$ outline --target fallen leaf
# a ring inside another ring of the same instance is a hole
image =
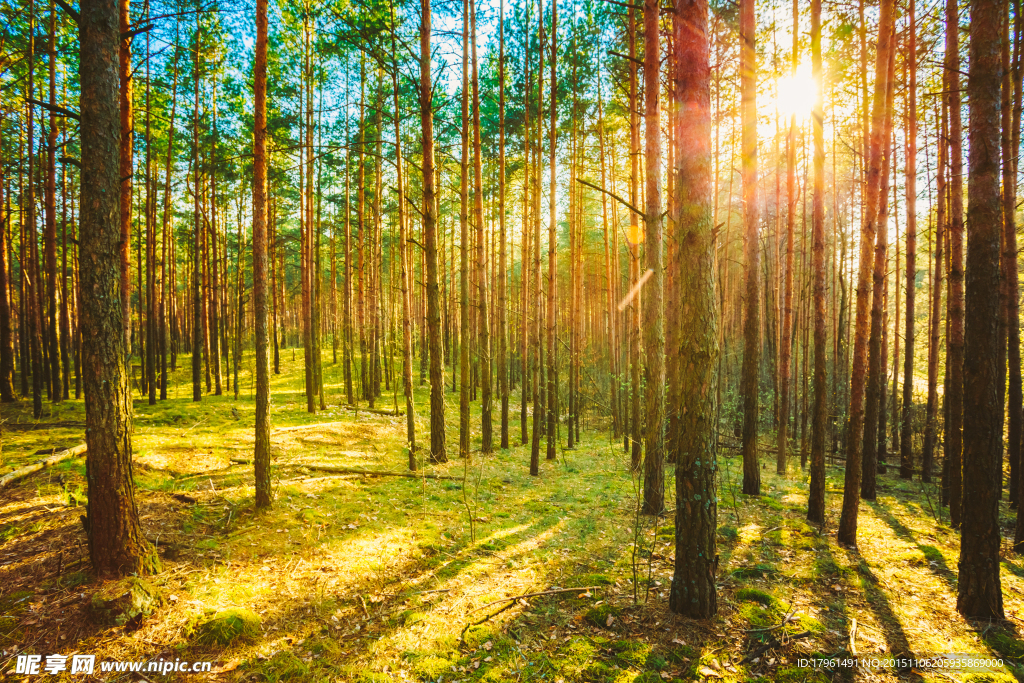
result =
[[[681,639],[677,638],[673,638],[671,642],[675,644],[686,646],[686,642]]]
[[[235,670],[240,664],[240,659],[234,659],[221,666],[215,667],[210,672],[216,674],[229,672]]]
[[[606,627],[610,627],[613,623],[615,621],[615,617],[613,615],[609,615],[607,618],[606,623]]]
[[[488,651],[492,651],[493,645],[492,641],[488,641],[483,644],[483,648]]]
[[[706,666],[702,666],[698,670],[700,674],[706,677],[722,678],[721,674]]]

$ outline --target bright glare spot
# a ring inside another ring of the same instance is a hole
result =
[[[798,67],[795,75],[788,75],[779,79],[777,86],[777,104],[780,113],[788,117],[795,114],[799,118],[807,118],[812,112],[816,95],[816,83],[812,75],[810,65],[802,62]]]

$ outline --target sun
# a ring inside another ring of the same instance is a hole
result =
[[[799,119],[803,119],[811,115],[815,103],[817,84],[811,72],[810,66],[802,62],[798,67],[796,73],[787,75],[779,79],[777,85],[777,104],[779,112],[787,117],[794,115]]]

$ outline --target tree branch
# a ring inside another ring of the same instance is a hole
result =
[[[629,202],[615,194],[609,191],[595,185],[581,178],[577,178],[578,182],[601,192],[609,196],[618,201],[639,216],[643,218],[645,214]]]
[[[25,98],[26,102],[42,107],[47,110],[66,117],[80,122],[81,118],[79,114],[70,110],[64,108],[57,105],[52,105],[48,103],[30,98]]]
[[[632,61],[642,66],[644,64],[643,60],[637,59],[624,54],[609,50],[608,53],[610,55],[619,57],[627,60]]]
[[[76,24],[80,24],[80,13],[63,0],[55,0],[55,2]]]

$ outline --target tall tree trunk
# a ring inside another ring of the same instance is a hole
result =
[[[469,0],[470,4],[472,60],[473,135],[474,171],[474,219],[476,223],[476,270],[479,336],[477,347],[480,366],[482,438],[481,452],[485,454],[493,452],[490,324],[488,313],[488,292],[486,246],[483,213],[483,191],[480,123],[480,103],[477,49],[476,14],[476,0]]]
[[[629,252],[629,278],[631,286],[637,290],[628,305],[627,337],[630,380],[629,429],[625,443],[626,448],[630,453],[631,467],[634,472],[641,467],[641,448],[642,442],[640,394],[641,389],[640,316],[641,295],[639,289],[639,245],[641,241],[641,231],[636,212],[630,211]],[[635,208],[639,203],[639,162],[641,157],[638,82],[636,47],[636,17],[635,6],[630,6],[627,16],[627,32],[629,48],[629,60],[627,65],[629,70],[630,152],[629,199]]]
[[[541,244],[540,189],[540,161],[542,149],[543,124],[544,34],[543,5],[542,0],[538,0],[538,34],[537,111],[535,168],[532,176],[533,222],[534,233],[532,255],[533,255],[534,303],[533,345],[536,352],[533,368],[531,394],[534,400],[531,445],[530,476],[539,476],[539,460],[541,435],[544,430],[544,415],[545,395],[542,385],[542,376],[545,359],[545,345],[542,331],[543,297],[540,257]]]
[[[112,65],[117,55],[120,34],[116,4],[94,0],[83,0],[80,19],[81,137],[83,148],[91,151],[82,157],[80,222],[82,227],[80,235],[82,348],[85,385],[88,499],[87,516],[90,558],[97,575],[149,574],[160,567],[154,548],[146,541],[139,520],[132,469],[132,406],[125,354],[126,350],[120,293],[123,282],[120,255],[122,238],[120,209],[121,187],[118,80]]]
[[[744,327],[744,346],[741,391],[743,402],[742,450],[743,458],[743,494],[760,495],[760,468],[758,459],[759,384],[758,380],[761,330],[760,262],[758,227],[757,164],[756,53],[756,20],[754,0],[740,0],[740,80],[741,86],[743,210],[745,225],[745,253],[746,271]]]
[[[118,0],[119,20],[119,28],[121,35],[118,59],[120,94],[120,145],[119,152],[120,174],[120,228],[121,232],[120,251],[121,277],[120,298],[124,313],[123,320],[126,353],[129,358],[132,356],[130,302],[129,292],[130,286],[130,246],[131,224],[134,127],[132,66],[131,61],[131,38],[127,36],[130,28],[130,0]],[[197,26],[199,20],[197,12]]]
[[[49,379],[53,403],[62,402],[63,392],[59,348],[57,308],[56,217],[56,157],[57,135],[56,113],[51,109],[49,115],[49,127],[47,145],[47,173],[45,189],[45,202],[44,253],[45,262],[46,334],[49,364]],[[50,11],[49,61],[49,100],[51,107],[56,105],[56,8],[51,0]]]
[[[660,44],[660,16],[658,0],[645,0],[644,14],[645,56],[644,68],[645,82],[645,169],[646,191],[645,222],[645,254],[647,267],[652,273],[646,286],[647,291],[644,300],[644,348],[646,353],[645,374],[645,404],[646,412],[645,435],[645,467],[642,512],[649,515],[657,515],[664,511],[664,448],[663,437],[665,370],[665,347],[663,293],[664,289],[661,178]]]
[[[202,227],[199,156],[199,134],[200,70],[201,41],[198,3],[196,13],[194,74],[193,145],[193,185],[194,211],[192,270],[192,349],[192,369],[193,401],[202,401],[202,347],[203,341],[201,320],[203,316],[203,310],[201,292],[202,272],[201,259],[201,235]]]
[[[780,393],[780,410],[777,445],[777,474],[785,476],[788,444],[789,400],[793,329],[792,297],[793,279],[793,257],[796,202],[796,114],[791,116],[789,132],[787,139],[787,177],[786,257],[783,300],[783,315],[780,345],[780,371],[779,375]],[[793,41],[791,61],[791,77],[795,78],[797,73],[799,46],[799,0],[793,0]]]
[[[558,433],[558,420],[560,408],[558,393],[558,377],[556,336],[557,314],[556,302],[557,284],[556,251],[557,247],[556,198],[557,98],[557,76],[556,67],[557,45],[557,0],[551,0],[550,67],[550,100],[549,107],[550,117],[549,140],[549,213],[548,236],[548,287],[546,312],[547,320],[547,339],[546,343],[547,355],[547,443],[546,456],[547,460],[555,460],[557,455],[556,449],[559,442]]]
[[[402,325],[403,389],[405,396],[406,430],[406,446],[408,450],[409,470],[416,471],[415,410],[412,379],[412,318],[410,257],[408,251],[408,220],[405,208],[405,199],[401,136],[401,121],[399,99],[398,65],[396,32],[396,18],[393,0],[390,0],[389,5],[391,17],[391,46],[393,65],[392,75],[395,137],[395,152],[397,179],[397,196],[399,231],[399,249],[402,308]]]
[[[461,133],[460,190],[460,206],[459,223],[460,229],[459,296],[460,308],[459,331],[459,371],[460,377],[459,392],[460,396],[459,453],[461,458],[469,458],[471,445],[470,406],[470,355],[471,331],[469,289],[469,234],[468,215],[469,127],[470,123],[469,110],[469,4],[471,0],[463,0],[462,59],[461,119],[460,129]]]
[[[927,393],[926,406],[926,415],[921,470],[921,482],[931,482],[934,454],[938,427],[937,423],[938,403],[937,381],[940,346],[940,319],[945,259],[943,246],[945,242],[946,220],[946,153],[947,147],[944,122],[945,107],[941,106],[942,117],[936,116],[937,160],[936,185],[937,191],[936,222],[933,251],[934,271],[932,277],[930,306]]]
[[[9,259],[10,237],[10,218],[4,196],[6,179],[0,170],[0,402],[7,403],[15,402],[13,379],[15,359],[12,332],[11,309],[9,292],[13,270]],[[6,122],[4,116],[0,114],[0,126]]]
[[[861,451],[864,426],[865,378],[867,366],[867,351],[869,332],[868,314],[871,301],[870,279],[873,265],[872,253],[876,236],[882,165],[882,146],[886,142],[885,129],[887,78],[894,20],[894,0],[881,0],[878,41],[875,71],[875,87],[872,105],[869,152],[866,173],[866,188],[865,217],[861,232],[859,261],[856,285],[856,314],[854,334],[853,365],[851,372],[849,420],[846,443],[846,461],[843,504],[838,536],[839,543],[856,547],[857,520],[861,483]]]
[[[964,396],[964,235],[963,176],[959,41],[959,8],[957,0],[946,0],[946,24],[945,91],[948,104],[950,172],[949,182],[950,206],[948,233],[950,248],[949,287],[949,331],[947,341],[948,392],[944,396],[948,417],[944,430],[949,465],[950,511],[951,527],[959,528],[961,519],[963,460]],[[999,81],[994,85],[998,92]]]
[[[499,226],[498,302],[498,337],[497,366],[499,390],[501,405],[500,447],[505,451],[510,447],[509,436],[509,363],[507,347],[509,334],[507,317],[508,295],[508,241],[506,231],[505,198],[506,188],[505,133],[505,85],[504,0],[499,1],[499,52],[498,56],[499,124],[498,214]]]
[[[904,353],[900,453],[900,477],[908,480],[912,478],[914,467],[913,438],[913,403],[915,328],[916,311],[915,307],[917,270],[916,263],[916,232],[917,167],[916,162],[917,142],[917,28],[915,12],[917,0],[908,0],[909,34],[907,53],[908,65],[908,81],[906,123],[905,197],[906,205],[906,277]]]
[[[890,38],[886,81],[885,108],[878,193],[878,212],[872,280],[870,335],[868,345],[868,363],[862,457],[861,497],[867,500],[876,500],[876,478],[878,467],[878,435],[881,413],[884,409],[885,370],[882,358],[885,348],[883,337],[884,313],[886,304],[884,291],[887,278],[888,216],[888,197],[889,175],[892,152],[892,108],[894,99],[895,27]]]
[[[998,499],[1001,486],[1002,416],[998,390],[997,345],[998,297],[1001,212],[999,185],[999,105],[1002,74],[999,43],[1001,0],[972,0],[970,14],[969,71],[967,89],[969,108],[969,163],[967,231],[966,308],[963,379],[964,405],[969,408],[963,423],[963,508],[957,611],[969,619],[1004,619],[1000,577],[1000,538]]]
[[[1003,233],[1004,237],[1003,254],[1006,288],[1004,300],[1006,308],[1008,387],[1007,401],[1008,425],[1008,458],[1017,475],[1016,487],[1010,490],[1011,502],[1019,502],[1021,464],[1020,459],[1022,431],[1021,425],[1024,400],[1022,389],[1019,319],[1019,276],[1017,259],[1016,210],[1016,176],[1017,168],[1013,109],[1015,105],[1015,72],[1019,70],[1019,41],[1015,41],[1013,63],[1010,59],[1010,47],[1011,35],[1009,9],[1011,3],[1007,0],[1003,18],[1006,24],[1003,34],[1003,86],[1004,113],[1002,122],[1003,132]],[[1019,7],[1015,7],[1016,22],[1020,23]]]
[[[27,148],[28,162],[27,177],[27,209],[24,222],[27,227],[23,230],[22,239],[24,247],[21,260],[21,269],[24,277],[23,298],[27,324],[22,324],[22,329],[27,332],[31,369],[33,404],[33,417],[38,420],[42,415],[42,395],[44,375],[39,287],[36,229],[35,159],[34,122],[35,116],[33,106],[27,105]],[[35,96],[34,69],[35,45],[35,4],[33,0],[29,4],[29,52],[27,98]]]
[[[267,165],[267,86],[268,0],[256,0],[256,39],[254,67],[253,228],[252,248],[256,384],[255,438],[254,463],[256,489],[255,504],[258,509],[269,508],[272,500],[270,469],[270,408],[268,314],[268,286]],[[241,317],[238,321],[239,331],[244,326]],[[236,378],[235,389],[237,396],[238,386]]]
[[[676,0],[674,20],[674,67],[670,69],[675,106],[671,108],[671,124],[674,128],[677,214],[670,223],[674,231],[674,259],[670,267],[681,291],[688,293],[675,320],[679,329],[671,336],[679,342],[670,357],[679,369],[668,374],[680,384],[669,388],[670,408],[680,425],[676,461],[675,565],[670,596],[670,610],[694,618],[709,618],[717,613],[716,576],[719,561],[716,551],[717,510],[716,387],[718,379],[715,371],[718,351],[715,288],[712,181],[708,8],[706,0]]]
[[[821,0],[811,0],[811,36],[812,70],[815,83],[815,101],[812,115],[814,147],[813,158],[814,171],[812,209],[812,253],[814,350],[813,373],[813,415],[811,429],[810,482],[807,519],[812,523],[825,524],[825,451],[827,404],[827,387],[825,275],[825,228],[824,224],[825,160],[823,125],[823,98],[821,28]]]
[[[422,138],[423,202],[423,224],[426,270],[427,317],[430,372],[430,405],[431,443],[430,454],[432,462],[446,462],[445,413],[441,313],[439,295],[437,223],[437,208],[433,122],[431,67],[431,13],[430,0],[421,0],[420,63],[419,96]]]

